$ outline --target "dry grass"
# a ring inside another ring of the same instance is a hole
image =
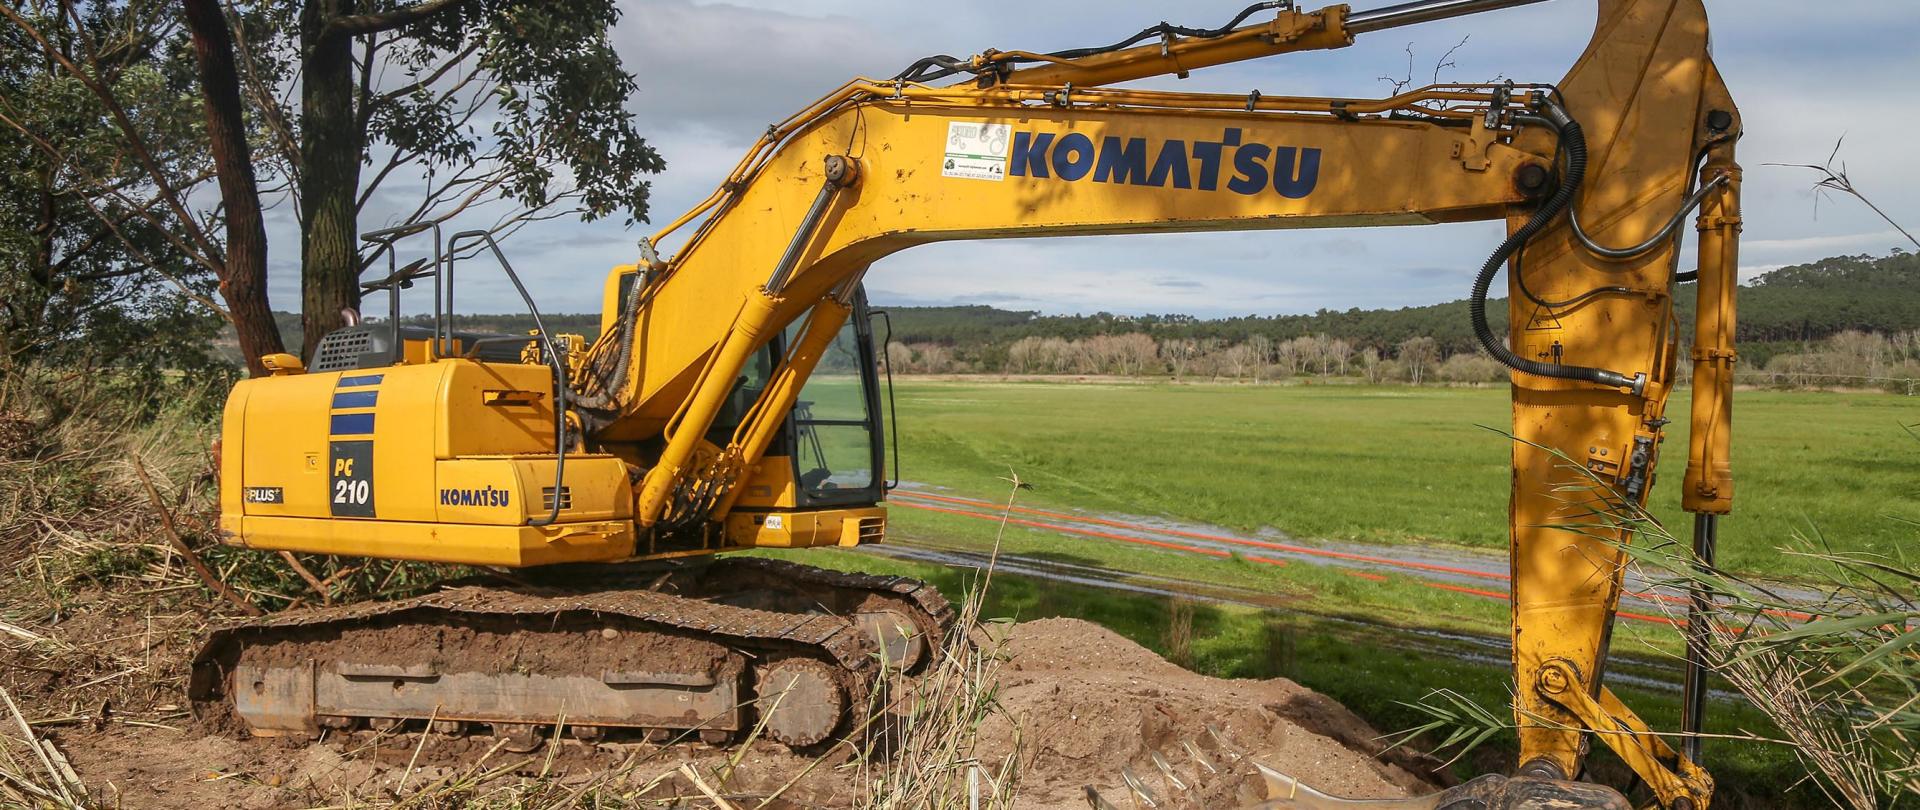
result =
[[[1194,602],[1189,598],[1175,597],[1168,600],[1169,621],[1165,633],[1168,660],[1186,669],[1194,669],[1193,640]]]
[[[1788,747],[1804,768],[1804,776],[1832,805],[1860,810],[1901,806],[1920,800],[1920,709],[1920,559],[1834,550],[1816,529],[1792,538],[1778,553],[1798,560],[1819,596],[1811,598],[1705,564],[1663,524],[1578,463],[1563,457],[1560,467],[1568,478],[1558,491],[1564,506],[1555,527],[1614,543],[1624,551],[1625,566],[1659,591],[1679,595],[1700,588],[1712,594],[1701,639],[1709,669],[1767,716],[1776,728],[1770,733],[1705,734],[1701,737],[1740,739]],[[1443,688],[1415,706],[1430,722],[1395,734],[1400,744],[1429,733],[1443,740],[1438,749],[1456,748],[1456,759],[1497,732],[1515,727],[1506,711],[1491,711],[1463,696]],[[1662,608],[1680,625],[1687,621],[1684,605],[1678,601]]]
[[[1670,590],[1704,587],[1716,595],[1702,636],[1710,668],[1768,716],[1806,769],[1810,780],[1836,805],[1864,810],[1920,799],[1920,761],[1914,754],[1920,726],[1920,589],[1920,569],[1910,560],[1828,552],[1815,536],[1797,538],[1780,552],[1805,558],[1826,596],[1816,603],[1784,597],[1761,584],[1695,564],[1690,548],[1641,516],[1622,521],[1636,532],[1636,542],[1629,547],[1629,564]]]
[[[911,808],[1011,808],[1018,790],[1022,724],[1015,718],[1015,736],[1009,751],[997,762],[982,762],[977,755],[980,727],[991,715],[1003,711],[997,703],[1001,668],[1008,658],[1006,646],[1011,623],[1003,621],[982,622],[980,612],[992,580],[1007,522],[1020,492],[1030,487],[1009,471],[1009,492],[989,560],[972,586],[934,666],[916,681],[892,676],[885,692],[895,695],[887,712],[897,718],[885,734],[875,737],[888,748],[883,757],[872,744],[858,761],[863,789],[855,807],[888,810]]]
[[[0,688],[20,705],[17,718],[0,702],[0,807],[84,808],[101,805],[65,774],[60,753],[44,737],[50,727],[125,725],[184,728],[191,722],[181,700],[193,647],[209,625],[245,613],[244,602],[270,611],[411,594],[465,570],[449,567],[302,556],[293,559],[229,548],[215,543],[215,483],[209,451],[215,391],[184,391],[143,400],[87,381],[38,372],[0,380]],[[587,772],[557,766],[552,753],[527,756],[493,752],[453,769],[400,769],[400,784],[377,789],[307,789],[286,794],[289,800],[342,808],[628,808],[701,805],[744,809],[796,806],[785,794],[812,772],[854,783],[850,804],[859,808],[1006,807],[1016,793],[1018,748],[1002,763],[980,763],[974,755],[980,723],[995,710],[1006,633],[979,617],[980,596],[992,578],[988,569],[965,606],[936,666],[916,679],[887,674],[869,723],[847,742],[798,767],[784,786],[742,787],[740,760],[754,745],[759,729],[722,762],[681,762],[684,746],[638,748],[616,766]],[[237,599],[224,599],[194,569],[188,555],[204,560],[213,580],[232,589]],[[346,752],[348,758],[372,758],[371,748]]]

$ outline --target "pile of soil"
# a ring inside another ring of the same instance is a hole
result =
[[[1252,681],[1214,679],[1188,672],[1106,629],[1078,620],[1048,619],[1013,626],[998,700],[1005,711],[982,727],[980,760],[999,762],[1018,745],[1020,807],[1083,808],[1086,785],[1127,807],[1121,769],[1158,777],[1151,758],[1156,751],[1175,763],[1185,763],[1184,740],[1221,755],[1208,725],[1234,749],[1328,791],[1359,797],[1393,797],[1427,792],[1435,788],[1399,765],[1380,761],[1378,732],[1331,700],[1284,679]],[[417,738],[413,734],[372,746],[363,739],[316,742],[233,738],[205,732],[179,720],[167,728],[111,723],[48,726],[41,732],[67,755],[95,798],[110,807],[303,807],[395,796],[404,778],[410,791],[466,770],[433,747],[474,742],[431,739],[420,762],[432,763],[406,775]],[[718,770],[731,755],[698,745],[590,751],[569,743],[574,752],[551,765],[536,760],[524,772],[547,767],[566,772],[563,784],[583,784],[625,765],[625,783],[636,787],[664,774],[669,784],[657,792],[699,797],[695,787],[674,773],[685,763]],[[767,795],[813,763],[779,746],[763,742],[747,752],[722,792],[742,796]],[[786,794],[785,807],[828,807],[849,805],[861,778],[860,767],[815,767]],[[496,753],[489,765],[512,763],[513,757]]]
[[[1084,807],[1083,788],[1090,784],[1121,806],[1126,806],[1122,769],[1130,769],[1158,791],[1162,780],[1151,759],[1156,752],[1173,765],[1190,759],[1182,743],[1191,743],[1215,760],[1222,759],[1208,726],[1239,752],[1327,792],[1358,798],[1386,798],[1422,794],[1436,788],[1400,765],[1380,760],[1379,732],[1332,699],[1287,680],[1224,680],[1191,673],[1104,627],[1074,619],[1047,619],[1018,624],[1008,640],[1012,658],[1001,674],[1002,702],[1009,716],[992,719],[983,731],[983,760],[1005,755],[1017,725],[1021,727],[1022,797],[1034,807]],[[1406,764],[1425,771],[1414,757],[1405,757]]]

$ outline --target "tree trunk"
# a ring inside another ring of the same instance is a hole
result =
[[[266,373],[260,357],[285,351],[267,299],[267,243],[249,143],[246,138],[231,34],[219,0],[184,0],[185,21],[190,30],[198,68],[211,155],[214,162],[226,215],[226,249],[219,287],[228,307],[242,353],[253,377]]]
[[[48,160],[35,170],[35,179],[38,184],[39,220],[30,234],[35,245],[33,256],[25,274],[28,283],[6,297],[4,304],[10,315],[0,322],[0,349],[6,361],[18,360],[42,351],[48,342],[45,326],[55,287],[54,278],[55,250],[59,223],[53,161]]]
[[[325,334],[346,324],[343,311],[359,307],[357,240],[355,198],[358,188],[360,135],[354,114],[352,38],[338,31],[328,32],[328,24],[344,11],[339,0],[305,0],[301,28],[303,61],[301,143],[302,166],[301,187],[302,215],[303,357],[311,358],[314,347]]]

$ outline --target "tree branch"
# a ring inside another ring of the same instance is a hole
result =
[[[433,84],[478,51],[482,43],[480,39],[475,39],[425,77],[401,87],[381,95],[380,100],[384,102],[396,100]],[[456,92],[461,85],[456,85],[449,93]]]
[[[181,204],[178,193],[168,180],[131,120],[114,95],[52,45],[39,30],[8,5],[0,5],[0,12],[42,47],[44,51],[84,85],[106,108],[116,123],[133,154],[162,195],[168,207],[203,254],[203,261],[216,261],[220,253]]]
[[[133,459],[133,468],[161,521],[167,537],[174,550],[185,558],[205,586],[236,606],[249,616],[265,616],[265,611],[227,585],[194,553],[176,529],[171,511],[167,509],[138,456]]]
[[[322,34],[323,37],[343,36],[354,36],[389,31],[427,19],[436,14],[465,4],[469,0],[422,0],[416,3],[383,13],[341,16],[329,22]]]
[[[131,252],[175,283],[185,293],[210,306],[225,317],[225,310],[211,304],[210,300],[192,293],[182,282],[161,270],[158,264],[119,229],[117,220],[99,209],[95,201],[96,196],[108,197],[131,210],[184,255],[220,277],[223,268],[216,255],[211,257],[204,255],[170,229],[148,209],[168,198],[164,188],[156,194],[155,199],[137,204],[124,195],[120,184],[107,184],[94,177],[76,164],[68,164],[93,193],[77,190],[73,192],[89,209]],[[0,121],[24,135],[56,163],[66,163],[65,158],[58,149],[0,111]],[[195,223],[188,221],[185,225],[190,229]],[[196,184],[209,175],[201,175]]]
[[[299,151],[294,139],[282,99],[277,97],[260,77],[252,46],[244,25],[230,25],[234,41],[234,49],[239,59],[248,94],[274,137],[273,141],[280,158],[287,166],[290,174],[297,180],[299,168]],[[229,4],[229,15],[237,18],[238,14],[233,13]]]

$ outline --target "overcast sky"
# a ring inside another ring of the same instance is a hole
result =
[[[877,0],[628,0],[614,42],[640,87],[630,106],[668,167],[653,183],[653,221],[662,224],[704,197],[763,130],[854,75],[889,77],[917,57],[937,52],[964,56],[988,48],[1042,51],[1109,43],[1160,20],[1196,27],[1219,25],[1245,5],[1241,0],[1085,0],[906,3]],[[1185,313],[1212,316],[1422,305],[1464,297],[1473,272],[1502,235],[1497,222],[1446,226],[1060,238],[945,243],[916,248],[880,261],[867,281],[873,300],[885,304],[983,304],[1056,313]],[[1851,198],[1814,202],[1811,172],[1762,165],[1769,162],[1820,162],[1844,134],[1841,154],[1858,185],[1897,220],[1920,226],[1920,163],[1911,156],[1918,123],[1912,78],[1920,73],[1920,5],[1906,0],[1707,0],[1714,27],[1714,56],[1744,114],[1745,218],[1742,276],[1840,253],[1884,253],[1903,242],[1897,233]],[[1346,50],[1288,55],[1198,71],[1187,81],[1156,81],[1153,86],[1205,92],[1378,96],[1390,90],[1377,76],[1404,73],[1409,42],[1419,71],[1468,34],[1444,79],[1471,81],[1501,75],[1525,82],[1559,79],[1592,35],[1595,0],[1551,0],[1537,5],[1367,35]],[[610,266],[635,260],[634,240],[655,228],[615,218],[594,223],[548,222],[526,228],[505,245],[545,312],[597,312],[601,282]],[[271,296],[279,310],[298,307],[297,242],[275,236]],[[464,312],[517,311],[510,287],[474,278],[457,307]],[[1351,0],[1356,11],[1388,3]],[[361,228],[382,227],[376,213]]]

